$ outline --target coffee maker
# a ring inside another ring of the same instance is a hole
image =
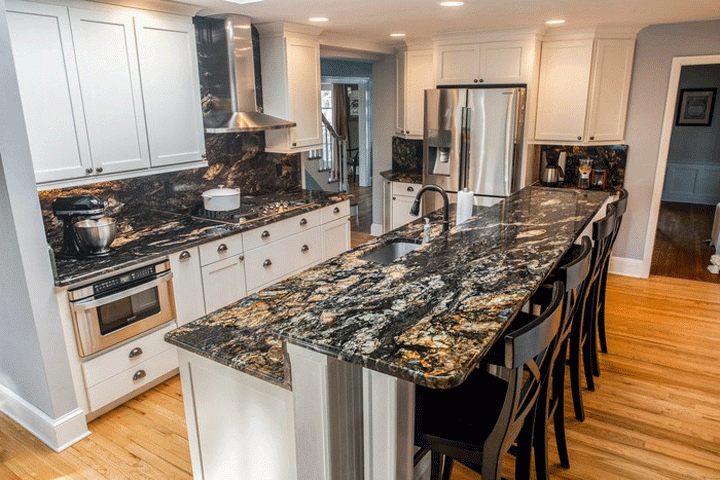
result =
[[[84,219],[97,219],[103,217],[105,212],[105,203],[95,196],[80,196],[60,197],[55,199],[52,206],[53,214],[63,223],[63,244],[60,256],[67,258],[85,258],[88,253],[81,243],[75,230],[74,223],[79,220]]]
[[[540,181],[543,186],[560,187],[564,179],[564,172],[562,167],[560,164],[560,157],[565,155],[564,152],[543,151],[542,158],[543,156],[543,163],[541,173]]]

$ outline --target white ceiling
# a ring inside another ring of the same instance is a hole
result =
[[[631,26],[702,20],[720,19],[720,1],[716,0],[465,0],[465,5],[453,8],[441,7],[438,0],[269,0],[239,5],[221,0],[190,0],[194,4],[206,6],[214,11],[243,14],[252,17],[254,23],[270,21],[282,21],[319,26],[326,32],[348,35],[386,44],[398,43],[388,35],[393,32],[404,32],[407,40],[426,39],[439,34],[494,29],[544,26],[546,20],[559,18],[567,20],[563,28],[605,25]],[[312,24],[307,18],[317,16],[329,17],[330,21],[320,24]]]

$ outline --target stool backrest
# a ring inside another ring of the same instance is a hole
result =
[[[581,306],[587,282],[591,267],[591,262],[592,242],[588,236],[583,236],[581,243],[581,249],[577,257],[567,264],[560,267],[558,277],[565,284],[565,293],[563,301],[563,306],[564,312],[563,319],[563,323],[558,334],[558,343],[561,343],[564,339],[568,337],[572,327],[572,322],[576,312]]]

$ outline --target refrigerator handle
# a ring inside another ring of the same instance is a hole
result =
[[[505,135],[505,169],[504,173],[505,193],[506,197],[511,194],[512,182],[512,170],[513,166],[515,137],[516,111],[517,92],[513,92],[513,95],[508,95],[507,100],[508,98],[506,117],[507,119]]]
[[[468,186],[470,147],[471,109],[467,107],[462,107],[461,116],[462,114],[461,125],[461,146],[460,159],[461,163],[460,167],[458,191],[460,191]]]

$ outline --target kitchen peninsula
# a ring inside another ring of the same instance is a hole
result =
[[[433,215],[434,239],[386,267],[360,259],[366,254],[398,239],[418,241],[422,234],[421,222],[413,223],[323,263],[166,335],[166,340],[178,347],[193,466],[196,478],[242,478],[303,479],[364,478],[369,479],[412,478],[412,444],[414,384],[447,389],[461,384],[569,247],[582,234],[609,195],[603,192],[527,187],[494,206],[484,209],[466,223],[441,235],[437,212]]]

